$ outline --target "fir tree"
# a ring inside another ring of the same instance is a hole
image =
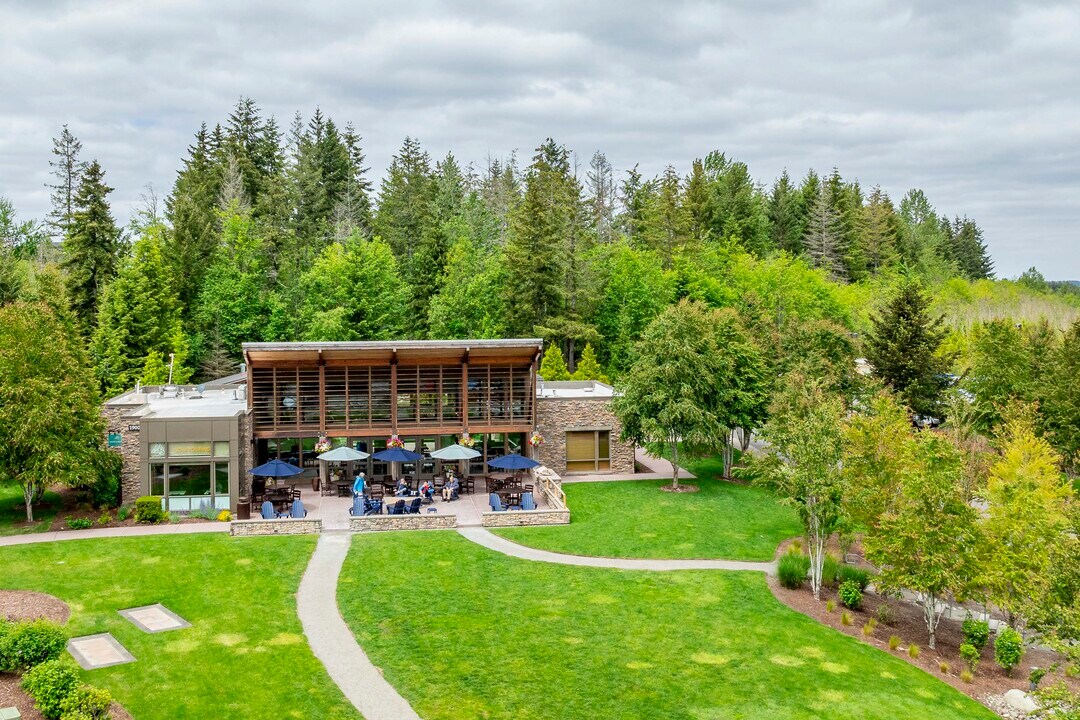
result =
[[[392,159],[387,175],[383,179],[380,189],[378,210],[375,221],[376,234],[389,244],[402,263],[409,265],[421,239],[432,225],[432,211],[433,183],[429,155],[421,150],[418,141],[407,136],[401,149]]]
[[[993,263],[989,256],[981,230],[973,220],[965,218],[954,218],[948,237],[948,243],[946,255],[956,266],[961,276],[970,280],[989,279],[993,277]]]
[[[55,183],[46,185],[52,190],[51,199],[52,208],[48,217],[47,224],[54,237],[62,239],[67,237],[76,207],[75,199],[86,164],[78,159],[82,146],[81,142],[73,135],[65,124],[59,137],[53,139],[53,148],[52,152],[56,159],[50,161]]]
[[[616,197],[615,181],[611,164],[602,152],[596,151],[592,157],[587,175],[587,195],[592,229],[598,242],[605,243],[613,241],[615,237],[614,217]]]
[[[95,159],[83,172],[73,205],[74,210],[64,243],[64,267],[67,272],[72,306],[86,333],[91,328],[104,289],[116,274],[121,245],[120,232],[113,219],[106,196],[114,190],[104,183],[104,171]]]
[[[768,214],[771,230],[771,244],[778,249],[797,255],[803,251],[803,235],[806,222],[806,213],[801,194],[792,183],[786,169],[774,184],[769,197]]]
[[[672,267],[674,256],[685,248],[690,238],[691,216],[684,204],[680,177],[676,173],[673,167],[669,165],[655,184],[657,192],[649,197],[649,201],[646,207],[642,231],[645,246],[655,251],[661,257],[666,268]]]
[[[419,240],[417,248],[406,269],[407,278],[413,290],[410,302],[410,317],[415,334],[419,337],[426,336],[430,300],[439,292],[439,283],[445,269],[447,252],[452,241],[453,222],[463,211],[467,189],[465,179],[453,155],[449,153],[445,159],[438,163],[432,180],[431,215],[430,223]]]
[[[609,381],[598,361],[594,350],[591,343],[587,343],[571,379],[576,380],[595,380],[604,383],[608,383]]]
[[[546,381],[562,381],[571,379],[571,375],[568,369],[561,349],[558,343],[550,343],[544,353],[539,371],[539,375]]]
[[[882,269],[896,264],[899,260],[902,228],[900,220],[894,210],[891,200],[879,187],[875,187],[868,199],[868,203],[863,208],[863,231],[859,240],[862,247],[862,255],[865,260],[867,270],[871,273],[876,273]]]
[[[916,283],[909,281],[903,284],[878,317],[873,319],[873,326],[866,345],[866,355],[876,376],[897,393],[912,411],[920,416],[942,418],[940,403],[941,395],[949,383],[947,376],[952,357],[938,351],[946,333],[941,316],[932,319],[928,311],[930,299]]]
[[[626,177],[620,185],[619,198],[623,211],[618,218],[618,225],[633,247],[642,248],[647,247],[644,235],[645,216],[655,187],[652,182],[644,181],[637,165],[626,172]]]
[[[708,210],[709,190],[707,181],[705,176],[704,165],[701,159],[695,159],[692,164],[690,173],[685,182],[685,192],[683,204],[689,216],[690,226],[689,230],[691,241],[697,244],[704,242],[708,232]]]
[[[704,169],[709,188],[706,222],[711,238],[737,241],[750,251],[762,255],[772,249],[765,200],[760,190],[754,183],[745,164],[727,159],[723,153],[713,151],[707,155],[704,161]]]
[[[821,184],[810,208],[806,227],[803,238],[803,244],[807,254],[814,265],[825,270],[835,278],[844,279],[844,271],[840,220],[827,185]]]

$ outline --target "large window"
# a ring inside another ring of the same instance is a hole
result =
[[[230,505],[229,476],[229,462],[203,463],[182,461],[180,462],[152,463],[149,468],[149,495],[162,497],[163,508],[171,512],[189,512],[228,509]]]
[[[574,431],[566,433],[566,458],[567,472],[601,472],[610,470],[610,435],[608,430],[596,430],[594,431]]]

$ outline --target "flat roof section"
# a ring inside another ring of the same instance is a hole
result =
[[[230,418],[245,413],[247,409],[246,396],[234,389],[224,388],[204,391],[201,395],[186,388],[183,396],[173,397],[162,397],[160,393],[128,393],[108,401],[106,406],[138,406],[130,413],[129,417],[152,418],[201,419],[208,418]]]
[[[613,386],[597,381],[541,381],[537,382],[537,397],[541,399],[610,399],[616,396]]]

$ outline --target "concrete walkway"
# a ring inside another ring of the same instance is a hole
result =
[[[79,530],[52,531],[0,537],[0,547],[69,540],[121,537],[203,533],[228,533],[232,524],[228,522],[209,522],[155,525],[141,525],[107,528],[95,528]]]
[[[459,534],[473,542],[500,553],[520,559],[566,565],[632,570],[663,571],[707,569],[711,570],[750,571],[762,572],[772,575],[776,572],[776,562],[754,562],[719,560],[635,559],[582,556],[550,552],[527,547],[507,540],[479,527],[458,527]]]
[[[421,720],[406,700],[385,680],[360,647],[339,612],[336,600],[338,579],[350,545],[351,535],[347,533],[323,532],[300,584],[297,596],[297,612],[311,648],[324,665],[329,675],[366,720]]]

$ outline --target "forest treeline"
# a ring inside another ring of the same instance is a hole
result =
[[[561,347],[571,372],[589,344],[601,371],[616,377],[627,370],[642,330],[662,309],[685,297],[737,309],[756,337],[781,357],[818,323],[855,333],[881,288],[902,276],[934,285],[988,281],[994,273],[981,230],[973,218],[940,212],[915,188],[895,203],[883,190],[843,178],[838,170],[793,179],[786,172],[768,186],[753,179],[746,165],[716,150],[693,162],[685,176],[669,165],[658,177],[645,177],[636,167],[618,175],[601,151],[580,167],[569,149],[548,138],[526,162],[512,154],[479,167],[461,164],[451,153],[434,161],[414,138],[406,138],[376,188],[356,129],[316,111],[283,129],[250,99],[241,99],[224,125],[199,127],[164,202],[150,195],[129,228],[119,228],[109,205],[110,188],[100,163],[81,159],[81,144],[66,128],[54,142],[53,208],[46,232],[63,241],[60,262],[68,294],[103,390],[110,394],[143,382],[161,382],[169,353],[176,357],[176,379],[205,378],[234,372],[244,341],[541,336]],[[7,252],[26,259],[21,270],[11,263],[0,278],[0,301],[17,297],[45,255],[42,228],[16,221],[9,203],[3,211]],[[1025,275],[1031,287],[1046,283],[1034,272]]]

